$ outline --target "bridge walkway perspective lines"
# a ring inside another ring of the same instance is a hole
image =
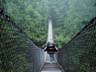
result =
[[[50,62],[50,58],[48,53],[47,55],[46,51],[44,54],[45,60],[44,66],[42,67],[41,72],[64,72],[63,68],[60,66],[56,59],[56,54],[55,57],[55,62],[53,63]]]
[[[46,63],[45,63],[43,68],[41,72],[64,72],[60,66],[59,67],[58,63],[52,63],[54,64]]]

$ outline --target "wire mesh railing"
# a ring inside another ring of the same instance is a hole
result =
[[[79,33],[69,42],[61,49],[60,50],[60,51],[58,55],[58,61],[62,66],[64,68],[65,72],[96,72],[96,17],[92,19]]]
[[[28,36],[24,33],[22,28],[21,28],[15,23],[14,22],[9,16],[5,14],[2,8],[0,8],[0,72],[39,72],[39,71],[41,67],[44,63],[44,56],[43,52],[44,54],[43,50],[42,50],[34,45],[34,44]]]

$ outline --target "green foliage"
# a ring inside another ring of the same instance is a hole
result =
[[[46,10],[43,10],[47,7],[44,7],[42,1],[37,0],[39,1],[31,0],[18,0],[14,1],[14,0],[9,1],[11,0],[6,0],[6,6],[5,4],[6,12],[8,12],[8,13],[15,21],[19,26],[20,23],[20,26],[24,29],[24,33],[25,31],[27,35],[31,37],[34,42],[35,43],[39,46],[43,46],[41,45],[44,44],[46,42],[47,36],[47,14],[44,13],[47,13]]]
[[[16,23],[20,23],[21,25],[24,29],[27,35],[31,37],[34,42],[35,43],[39,46],[41,47],[46,41],[47,37],[47,31],[48,17],[51,16],[52,16],[53,25],[54,33],[53,31],[54,35],[54,40],[59,48],[60,46],[61,48],[63,42],[64,44],[68,42],[78,31],[79,33],[79,31],[92,17],[96,16],[96,0],[91,0],[93,1],[89,0],[5,0],[6,4],[5,5],[6,10],[9,14],[16,22]]]
[[[89,20],[95,16],[96,16],[96,6],[93,5],[96,3],[96,0],[91,0],[93,1],[89,0],[53,0],[51,1],[50,2],[50,6],[49,4],[50,11],[50,15],[52,16],[54,27],[54,35],[55,41],[58,45],[59,42],[59,47],[63,46],[61,45],[63,42],[63,45],[69,41],[69,39],[70,41],[72,37],[76,35],[75,34],[79,32],[79,31],[84,25],[88,23]]]

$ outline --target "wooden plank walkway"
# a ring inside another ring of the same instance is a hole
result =
[[[45,63],[45,64],[42,69],[41,72],[64,72],[62,68],[60,67],[61,66],[56,63],[50,64],[52,63]]]

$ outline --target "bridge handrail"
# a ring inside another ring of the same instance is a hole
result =
[[[79,33],[76,33],[78,34],[71,39],[73,40],[70,40],[62,49],[61,48],[59,53],[58,56],[58,61],[62,66],[64,68],[65,72],[95,72],[96,70],[96,65],[95,67],[96,63],[96,17],[94,17]]]
[[[5,10],[1,8],[0,11],[0,71],[3,72],[13,72],[11,71],[16,72],[39,72],[40,69],[44,62],[43,55],[45,54],[43,54],[44,52],[34,44],[29,36],[24,32],[23,28],[14,22],[15,21],[11,19],[10,16],[9,16],[3,11]]]

